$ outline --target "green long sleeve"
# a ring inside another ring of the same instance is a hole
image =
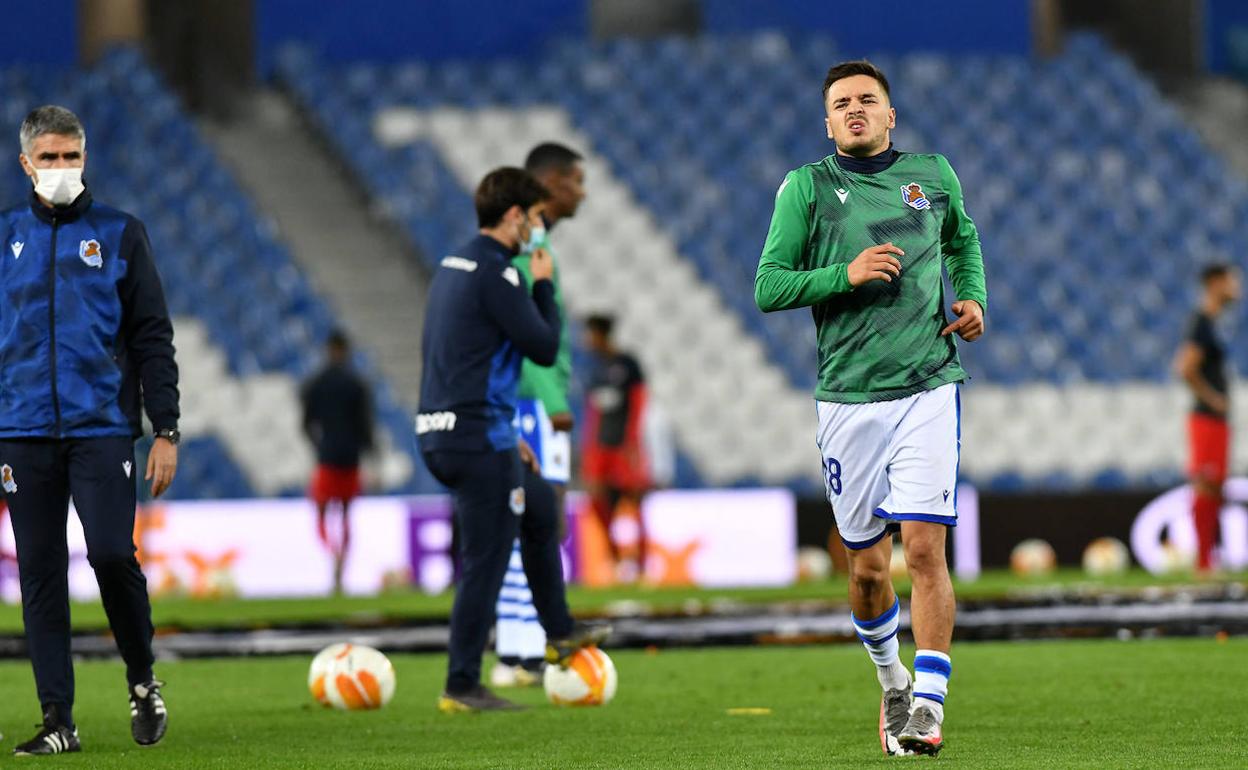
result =
[[[523,360],[518,396],[540,400],[548,416],[571,412],[568,394],[571,377],[571,343],[566,313],[563,302],[558,263],[555,262],[552,282],[555,288],[555,300],[560,312],[562,330],[558,355],[553,366],[543,367],[527,359]],[[523,254],[513,258],[513,264],[525,277],[528,285],[532,286],[531,258],[529,254]],[[543,247],[550,251],[548,240]]]
[[[949,203],[941,232],[942,250],[948,272],[958,300],[973,299],[987,312],[987,293],[984,266],[977,228],[965,209],[960,181],[944,156],[937,156],[940,175],[949,196]]]
[[[842,262],[812,269],[805,269],[805,252],[810,233],[810,214],[813,203],[813,188],[809,170],[803,167],[789,173],[777,192],[773,215],[756,274],[755,299],[760,311],[771,312],[813,305],[852,290],[847,274],[848,263]]]

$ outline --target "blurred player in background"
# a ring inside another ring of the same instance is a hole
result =
[[[551,258],[542,248],[535,251],[530,262],[532,290],[511,261],[531,238],[533,210],[548,193],[527,171],[507,167],[488,173],[474,194],[480,234],[441,262],[429,291],[423,335],[421,405],[415,422],[422,455],[432,475],[450,489],[459,536],[460,573],[451,618],[448,677],[437,707],[445,713],[520,708],[480,685],[480,668],[513,544],[519,531],[523,565],[547,642],[547,662],[560,661],[579,646],[600,642],[609,632],[608,625],[574,622],[567,607],[559,542],[559,520],[553,488],[539,474],[537,459],[513,425],[523,357],[549,367],[557,360],[562,322],[555,302]]]
[[[593,512],[601,523],[616,565],[616,577],[622,582],[635,582],[643,576],[646,554],[646,538],[641,513],[641,499],[651,484],[645,447],[644,426],[647,397],[644,374],[636,358],[617,348],[613,338],[614,318],[604,315],[593,315],[586,320],[586,344],[593,356],[593,365],[588,381],[583,448],[582,470]],[[627,518],[617,516],[625,511],[629,512]]]
[[[1206,573],[1216,568],[1214,553],[1218,538],[1223,485],[1227,477],[1230,439],[1228,421],[1230,407],[1225,346],[1216,329],[1216,322],[1226,308],[1240,297],[1240,278],[1238,270],[1227,264],[1215,264],[1201,270],[1202,299],[1189,324],[1185,340],[1176,354],[1175,369],[1191,392],[1194,399],[1188,422],[1190,462],[1189,477],[1193,492],[1192,516],[1198,543],[1197,570]]]
[[[585,195],[582,156],[562,144],[547,142],[534,147],[526,157],[525,168],[547,190],[547,197],[533,213],[529,238],[512,262],[532,286],[531,256],[540,249],[550,254],[555,303],[560,315],[561,332],[559,350],[553,366],[541,366],[528,359],[523,362],[518,393],[517,420],[521,438],[531,447],[539,462],[542,476],[554,487],[560,520],[559,537],[561,542],[567,528],[563,525],[565,491],[571,477],[571,431],[575,423],[568,396],[572,368],[570,339],[557,261],[550,251],[549,234],[562,219],[573,217]],[[497,607],[496,650],[499,660],[491,672],[491,683],[497,687],[539,685],[545,650],[545,639],[524,573],[518,538],[514,544]]]
[[[881,745],[888,755],[907,751],[936,754],[941,748],[955,603],[945,558],[946,529],[956,523],[956,488],[960,440],[959,383],[966,379],[952,333],[970,341],[983,334],[986,291],[978,234],[964,207],[959,181],[943,155],[896,152],[889,137],[896,120],[885,75],[865,60],[832,66],[823,85],[827,135],[836,145],[836,154],[788,173],[777,191],[774,213],[756,275],[756,303],[765,312],[811,306],[818,334],[819,374],[816,396],[826,492],[849,557],[851,618],[877,669],[883,692],[879,726]],[[899,602],[890,579],[891,530],[899,525],[912,585],[911,620],[917,646],[914,685],[898,654]],[[942,260],[956,292],[952,324],[945,320]]]
[[[305,383],[301,391],[304,431],[316,450],[317,462],[309,487],[309,495],[316,506],[318,536],[333,558],[333,592],[342,594],[343,571],[350,540],[349,508],[352,501],[361,491],[360,456],[373,448],[373,411],[368,386],[352,367],[350,343],[344,332],[335,329],[326,342],[327,363],[324,368]],[[339,537],[334,541],[327,519],[330,509],[335,503],[340,514]]]

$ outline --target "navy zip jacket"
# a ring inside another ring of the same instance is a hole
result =
[[[156,430],[176,429],[179,416],[177,378],[172,327],[145,228],[134,216],[94,202],[86,190],[69,206],[46,207],[32,192],[28,203],[0,213],[0,416],[0,438],[77,438],[142,435],[141,405]]]
[[[510,264],[514,252],[492,238],[482,235],[469,242],[457,255],[444,257],[432,280],[427,305],[422,344],[423,363],[420,411],[415,422],[421,451],[505,451],[518,445],[513,424],[522,359],[526,357],[542,366],[553,365],[558,351],[561,325],[551,280],[536,280],[531,296],[524,277]]]

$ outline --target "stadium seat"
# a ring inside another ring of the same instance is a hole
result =
[[[1158,430],[1139,407],[1154,393],[1168,393],[1169,359],[1181,332],[1173,308],[1190,304],[1191,276],[1203,261],[1229,257],[1248,237],[1248,184],[1232,175],[1130,61],[1090,34],[1071,35],[1063,54],[1047,61],[1005,56],[886,55],[872,59],[893,76],[900,125],[894,137],[900,149],[943,152],[959,172],[970,212],[980,225],[989,271],[989,333],[965,358],[974,383],[994,395],[983,398],[995,429],[975,435],[981,449],[963,469],[978,482],[1005,490],[1031,484],[1112,486],[1174,476],[1174,425]],[[626,186],[593,194],[631,196],[676,243],[684,263],[706,290],[672,294],[660,280],[643,297],[624,289],[662,262],[644,248],[596,249],[596,242],[626,241],[641,223],[621,220],[596,221],[593,238],[568,235],[567,247],[606,273],[631,279],[570,285],[589,307],[610,307],[628,316],[663,317],[664,326],[631,326],[673,377],[655,387],[663,398],[678,398],[681,387],[720,369],[716,353],[746,336],[789,376],[784,386],[808,390],[816,379],[810,318],[804,311],[763,316],[753,306],[753,276],[777,186],[787,170],[830,153],[814,88],[838,53],[834,40],[818,36],[790,39],[768,32],[751,36],[561,43],[538,60],[428,66],[419,63],[333,67],[294,47],[279,57],[278,80],[322,126],[363,180],[383,180],[370,189],[431,259],[466,236],[467,192],[450,168],[477,164],[491,153],[492,122],[516,119],[500,107],[556,105],[567,113]],[[442,153],[422,139],[397,148],[378,144],[371,124],[376,111],[395,107],[438,108],[442,119],[459,121],[464,141]],[[755,442],[756,468],[741,462],[740,474],[783,482],[785,436],[766,434]],[[696,456],[734,438],[718,433],[714,410],[698,404],[709,424],[680,432],[681,445]],[[1068,429],[1097,449],[1096,460],[1077,468],[1055,448]],[[736,338],[704,331],[697,319],[724,310],[737,315]],[[1105,421],[1116,394],[1126,394],[1134,408],[1115,413],[1112,430],[1085,430]],[[1161,449],[1135,449],[1119,461],[1120,448],[1144,436]],[[765,390],[737,383],[751,397],[765,398]],[[1241,335],[1248,330],[1242,311],[1232,320]],[[1087,274],[1086,256],[1097,255],[1096,275]]]
[[[302,444],[298,425],[283,424],[276,433],[274,419],[287,419],[299,410],[291,389],[319,363],[322,341],[334,324],[332,313],[312,291],[293,259],[220,163],[176,99],[135,49],[116,49],[88,70],[50,71],[36,67],[10,67],[0,70],[0,112],[14,137],[21,121],[34,106],[51,102],[64,104],[80,114],[90,135],[89,182],[98,199],[136,214],[146,223],[176,326],[183,387],[183,429],[187,437],[180,456],[180,473],[169,494],[175,497],[248,497],[259,492],[297,494],[310,467],[309,456],[274,445],[274,436],[285,436]],[[436,491],[438,487],[415,460],[406,413],[369,361],[360,361],[376,385],[376,404],[390,444],[407,455],[406,474],[388,477],[391,491]],[[15,165],[0,177],[0,193],[14,203],[28,196],[29,184]],[[283,387],[246,387],[260,399],[239,404],[240,391],[221,378],[236,382],[253,376],[278,378]],[[266,447],[264,457],[243,458],[238,451],[243,446]],[[278,488],[257,480],[274,471],[285,480]],[[195,382],[216,382],[220,387],[197,390]],[[235,426],[234,436],[220,435],[225,424]]]

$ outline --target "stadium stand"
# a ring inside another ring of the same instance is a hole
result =
[[[627,316],[621,335],[655,374],[655,391],[673,416],[679,442],[703,477],[715,483],[816,483],[813,447],[794,439],[814,431],[808,392],[814,373],[810,317],[801,311],[763,316],[753,307],[753,271],[771,210],[771,196],[786,170],[829,154],[817,92],[828,64],[842,57],[828,38],[763,35],[563,44],[535,62],[328,66],[307,50],[290,48],[280,58],[277,76],[372,193],[430,258],[438,258],[472,230],[468,189],[490,163],[516,162],[528,142],[545,131],[577,143],[589,153],[592,194],[583,219],[556,235],[556,245],[576,257],[565,262],[574,313],[611,306]],[[1166,484],[1180,478],[1184,393],[1169,380],[1168,365],[1194,295],[1193,273],[1202,262],[1229,258],[1248,235],[1248,184],[1232,175],[1134,65],[1092,36],[1078,36],[1054,59],[920,55],[873,57],[893,79],[898,148],[945,153],[958,170],[983,238],[990,288],[989,334],[964,355],[975,384],[968,406],[963,471],[970,480],[997,489]],[[1237,333],[1248,331],[1242,310],[1232,321]]]
[[[301,493],[313,460],[299,429],[298,381],[320,363],[321,342],[335,323],[331,311],[318,297],[288,253],[221,165],[179,104],[135,50],[117,50],[91,69],[63,71],[20,66],[0,69],[0,111],[15,149],[19,124],[30,109],[48,101],[64,104],[80,114],[88,131],[87,182],[99,200],[135,214],[146,222],[175,322],[175,338],[182,375],[184,445],[171,497],[214,498]],[[391,491],[435,490],[433,482],[413,459],[409,416],[362,356],[361,363],[376,384],[375,399],[387,437],[379,475],[383,486]],[[14,161],[8,174],[0,175],[0,191],[6,201],[19,202],[29,196],[29,184]]]

